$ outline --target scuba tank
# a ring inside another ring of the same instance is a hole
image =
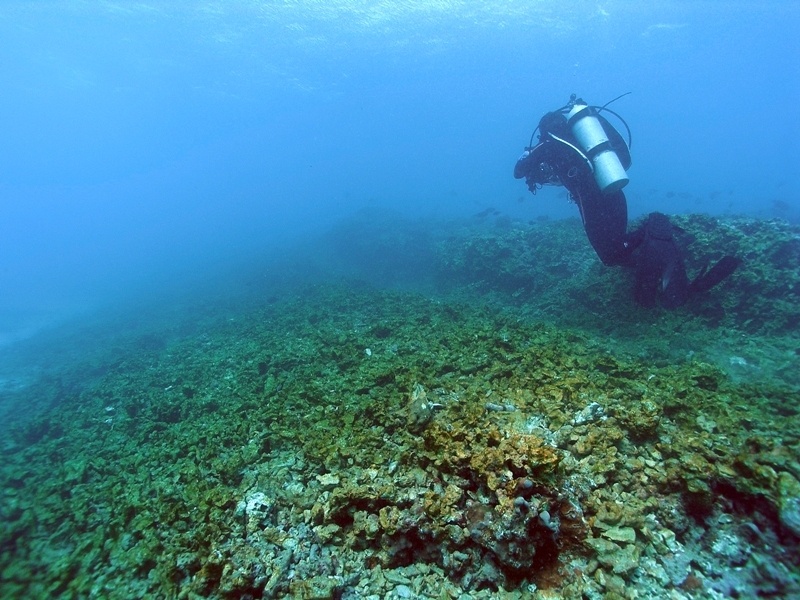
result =
[[[595,179],[602,193],[608,195],[621,190],[629,181],[626,171],[612,146],[594,107],[588,106],[582,100],[577,100],[571,107],[567,115],[568,125],[580,147],[592,163]]]

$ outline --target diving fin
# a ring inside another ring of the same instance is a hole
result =
[[[704,292],[709,290],[734,272],[741,265],[741,260],[731,255],[727,255],[718,261],[712,268],[708,270],[704,267],[691,283],[689,287],[690,294],[694,294]]]

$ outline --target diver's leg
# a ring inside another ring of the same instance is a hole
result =
[[[575,195],[579,202],[585,231],[590,242],[598,256],[605,265],[612,266],[628,264],[632,249],[628,243],[627,224],[627,205],[624,193],[620,191],[609,195],[604,195],[598,190],[585,190]]]
[[[689,285],[680,251],[674,238],[671,222],[666,215],[655,212],[649,215],[643,227],[644,239],[637,256],[637,269],[634,295],[638,303],[647,307],[653,307],[658,299],[663,307],[670,309],[683,305],[689,298]]]

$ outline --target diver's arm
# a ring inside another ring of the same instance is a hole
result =
[[[637,249],[641,245],[645,238],[646,232],[646,226],[642,224],[639,228],[627,233],[624,244],[628,252],[631,253]]]
[[[525,178],[529,190],[534,194],[544,185],[563,185],[555,169],[558,159],[553,153],[557,145],[550,141],[545,141],[532,148],[526,149],[516,164],[514,170],[514,176],[518,179]]]
[[[530,177],[535,171],[539,163],[544,159],[542,144],[540,144],[532,148],[526,148],[516,163],[514,169],[514,179],[520,179]]]

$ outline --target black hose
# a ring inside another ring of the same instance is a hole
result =
[[[610,113],[618,118],[622,122],[626,129],[628,136],[628,148],[630,149],[632,146],[632,136],[630,128],[627,123],[620,115],[613,111],[607,108],[601,107],[596,107],[594,106],[590,108],[596,109],[598,113],[602,110]]]
[[[539,128],[538,124],[537,126],[532,133],[529,143],[529,147],[527,148],[533,148],[533,140],[535,135]]]
[[[630,128],[625,120],[618,114],[610,109],[607,108],[610,104],[632,93],[630,91],[620,95],[613,99],[607,102],[602,106],[599,107],[595,106],[591,107],[596,110],[598,114],[604,110],[612,114],[618,118],[624,125],[626,129],[629,138],[628,143],[629,150],[632,146],[632,136]]]
[[[609,101],[601,107],[599,107],[599,111],[606,109],[607,106],[623,97],[632,93],[631,91],[624,93],[613,99]]]

